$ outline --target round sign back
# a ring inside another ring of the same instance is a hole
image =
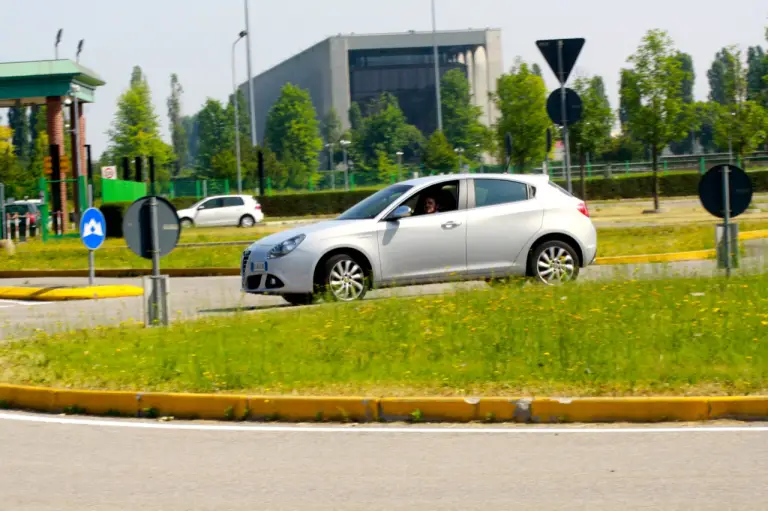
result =
[[[730,213],[730,217],[734,218],[746,211],[752,201],[753,188],[750,178],[744,170],[733,165],[723,164],[712,167],[699,181],[699,197],[703,207],[711,214],[719,218],[724,218],[725,209],[723,201],[723,172],[728,170]]]
[[[581,119],[583,104],[581,98],[573,89],[565,88],[565,105],[566,121],[569,126],[575,124]],[[563,116],[562,93],[559,88],[551,93],[547,100],[546,109],[550,118],[556,125],[563,126]]]
[[[128,209],[123,220],[123,232],[127,245],[133,252],[141,257],[148,259],[152,259],[151,241],[150,197],[144,197],[135,201]],[[175,248],[178,243],[180,234],[180,224],[175,207],[168,201],[160,197],[156,197],[157,203],[158,235],[160,257],[167,255]]]

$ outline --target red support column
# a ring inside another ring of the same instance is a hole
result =
[[[61,97],[46,97],[47,109],[47,130],[50,144],[57,144],[59,149],[59,155],[62,160],[65,154],[64,135],[64,127],[62,111],[62,101]],[[67,175],[62,171],[61,176],[62,181],[59,187],[62,209],[62,218],[61,229],[62,233],[66,231],[68,224],[69,217],[67,209],[67,188],[65,180]]]

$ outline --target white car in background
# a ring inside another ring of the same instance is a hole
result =
[[[256,198],[248,195],[224,195],[208,197],[199,201],[188,208],[176,211],[182,227],[186,228],[194,226],[199,227],[239,226],[248,228],[263,221],[264,217],[260,204]]]

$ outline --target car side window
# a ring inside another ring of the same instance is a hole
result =
[[[242,198],[240,197],[226,197],[222,199],[223,203],[222,207],[236,207],[243,206],[244,202]]]
[[[524,201],[529,199],[527,185],[516,181],[500,179],[474,179],[475,193],[475,207],[483,207],[515,202]]]
[[[411,216],[419,216],[432,213],[437,213],[455,211],[459,209],[459,181],[450,181],[431,186],[415,194],[402,204],[410,207],[413,212]],[[434,203],[434,208],[430,207]]]
[[[200,206],[200,209],[207,210],[213,209],[217,209],[223,207],[223,200],[220,198],[216,199],[212,199],[207,201]]]

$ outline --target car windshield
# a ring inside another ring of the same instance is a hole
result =
[[[405,193],[413,187],[411,185],[399,184],[395,184],[379,191],[368,197],[343,213],[336,219],[341,220],[352,220],[373,219]]]

